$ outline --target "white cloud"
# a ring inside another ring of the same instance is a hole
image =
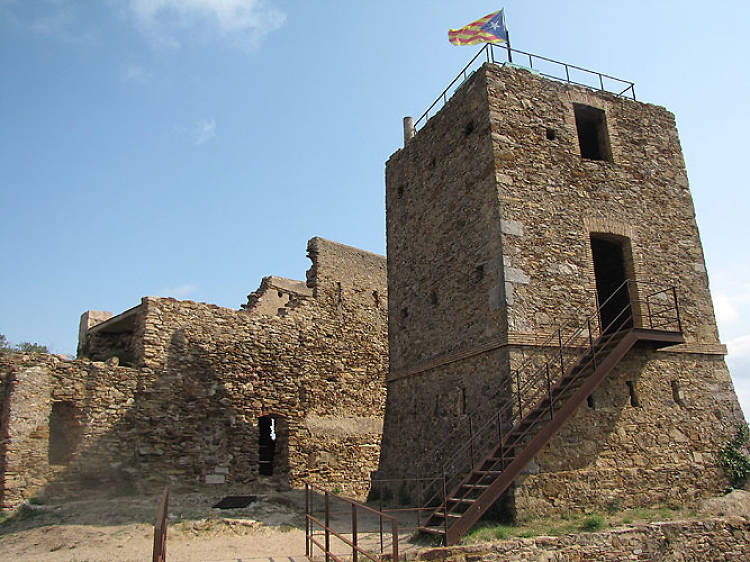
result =
[[[750,360],[750,335],[745,335],[733,339],[727,342],[728,355],[733,361],[740,362],[745,362]]]
[[[731,291],[721,290],[714,291],[714,304],[718,325],[731,328],[750,313],[750,287],[741,287]]]
[[[204,144],[216,137],[216,124],[214,119],[201,120],[196,123],[192,131],[193,141],[196,146]]]
[[[728,353],[726,359],[741,406],[747,418],[750,419],[750,334],[740,336],[726,342]]]
[[[223,36],[231,37],[246,47],[255,47],[266,35],[282,26],[286,17],[281,11],[267,6],[266,0],[130,0],[130,9],[137,23],[146,34],[159,45],[175,48],[181,47],[180,36],[194,37],[196,32],[203,33],[216,31]]]
[[[179,299],[184,299],[193,294],[197,291],[198,287],[193,284],[183,284],[172,287],[165,288],[160,290],[158,294],[163,296],[176,298]]]

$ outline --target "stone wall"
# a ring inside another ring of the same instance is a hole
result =
[[[310,241],[313,264],[309,290],[298,288],[280,310],[268,315],[250,308],[236,311],[208,304],[154,297],[143,297],[132,329],[140,357],[136,368],[118,366],[117,356],[105,363],[81,359],[73,361],[45,356],[5,355],[0,363],[0,373],[11,398],[3,401],[11,416],[2,429],[9,431],[6,478],[7,506],[42,489],[53,490],[103,482],[118,482],[121,486],[138,488],[170,482],[174,485],[247,483],[259,479],[259,417],[272,416],[277,435],[272,482],[300,487],[306,479],[323,482],[359,480],[339,489],[359,493],[365,491],[370,472],[377,466],[385,398],[384,378],[387,371],[387,302],[385,258],[318,238]],[[78,435],[71,454],[61,466],[50,466],[50,420],[57,420]],[[32,406],[34,420],[19,420]],[[98,344],[97,353],[106,353],[106,347]],[[118,316],[107,321],[116,327]]]
[[[4,391],[3,409],[6,413],[0,421],[3,436],[2,469],[0,476],[0,506],[6,508],[15,506],[22,500],[44,493],[53,493],[62,488],[74,488],[101,480],[129,486],[133,475],[122,461],[128,454],[128,443],[133,440],[132,429],[122,422],[132,408],[138,387],[142,386],[141,373],[134,369],[117,366],[116,361],[104,363],[81,360],[73,361],[50,355],[11,353],[0,355],[0,374]],[[59,417],[53,414],[61,404],[69,415],[69,423],[61,427]]]
[[[434,450],[453,451],[468,439],[470,423],[477,429],[513,393],[511,374],[559,324],[569,320],[575,327],[596,311],[596,285],[590,235],[622,241],[626,274],[637,282],[677,287],[685,344],[658,351],[635,348],[595,393],[591,409],[584,406],[533,462],[512,493],[517,509],[539,513],[583,505],[603,505],[616,499],[621,505],[648,505],[672,497],[683,502],[723,490],[728,483],[717,468],[717,449],[744,420],[723,358],[725,347],[719,343],[700,241],[673,115],[663,108],[556,82],[519,68],[485,65],[468,79],[441,110],[386,163],[390,317],[390,372],[380,474],[384,477],[411,477],[436,471]],[[612,159],[596,160],[581,157],[574,108],[578,103],[604,111]],[[637,407],[630,404],[630,387],[641,396]],[[646,313],[644,303],[634,303],[640,318]]]
[[[750,521],[745,517],[735,516],[731,517],[691,521],[664,522],[596,533],[585,533],[555,537],[542,537],[512,540],[468,546],[426,550],[419,553],[416,559],[426,561],[471,562],[485,561],[524,562],[530,560],[541,560],[553,562],[606,562],[675,560],[684,561],[717,560],[736,561],[750,559]]]

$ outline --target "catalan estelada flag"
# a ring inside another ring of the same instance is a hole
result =
[[[472,45],[484,42],[491,43],[508,43],[508,35],[504,15],[504,10],[501,9],[459,29],[450,29],[448,33],[449,41],[455,45]]]

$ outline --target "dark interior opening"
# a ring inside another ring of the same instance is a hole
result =
[[[73,403],[64,401],[53,402],[49,420],[48,462],[52,465],[63,465],[69,462],[81,436],[82,428],[79,409]]]
[[[265,476],[269,476],[273,475],[274,463],[274,459],[276,444],[275,421],[272,416],[263,416],[258,419],[259,435],[258,443],[259,461],[259,474]]]
[[[641,403],[636,389],[633,381],[626,381],[627,386],[629,391],[630,405],[633,407],[640,407]]]
[[[625,328],[633,327],[633,317],[629,287],[624,284],[627,278],[625,259],[622,243],[617,240],[591,235],[591,245],[600,318],[602,332],[605,333]]]
[[[574,104],[574,111],[581,155],[584,158],[595,160],[612,161],[605,112],[596,108],[584,105]]]
[[[252,496],[228,496],[223,498],[218,502],[212,506],[212,508],[219,509],[234,509],[247,507],[251,503],[257,500],[257,496],[250,495]]]

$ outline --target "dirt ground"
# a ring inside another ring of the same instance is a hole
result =
[[[218,494],[205,489],[200,491],[172,492],[169,505],[169,525],[167,545],[168,560],[191,562],[259,561],[290,562],[303,561],[305,556],[305,491],[247,490],[223,490]],[[26,505],[0,522],[0,560],[52,562],[73,561],[142,561],[151,559],[154,525],[160,494],[137,496],[110,497],[100,491],[61,501],[44,501]],[[750,515],[750,492],[737,491],[727,496],[707,500],[694,516]],[[379,521],[361,513],[358,520],[359,544],[377,550],[380,542]],[[255,498],[247,507],[223,510],[210,507],[226,495],[251,495]],[[351,523],[350,505],[341,503],[333,506],[335,527],[349,532]],[[407,543],[410,532],[403,528],[399,540],[401,555],[420,547]],[[314,505],[322,520],[323,499],[316,496]],[[345,554],[348,547],[339,541],[333,551]],[[386,527],[384,548],[388,552],[389,546]]]
[[[296,561],[305,559],[305,492],[298,490],[279,491],[267,489],[222,489],[221,493],[203,491],[171,492],[168,513],[167,559],[171,561],[202,562],[247,561],[251,560]],[[154,524],[161,494],[138,496],[108,497],[106,493],[89,493],[72,499],[36,502],[26,505],[0,522],[0,560],[52,562],[73,561],[137,561],[150,560],[152,555]],[[359,544],[377,549],[379,545],[378,521],[359,514]],[[246,508],[218,509],[210,507],[228,495],[249,495],[255,498]],[[342,503],[338,508],[332,506],[338,520],[335,527],[350,532],[351,507]],[[322,519],[323,499],[318,496],[314,498],[316,510]],[[349,547],[334,540],[334,551],[344,553]],[[411,533],[403,532],[399,541],[406,541]],[[384,548],[389,548],[387,533]]]

